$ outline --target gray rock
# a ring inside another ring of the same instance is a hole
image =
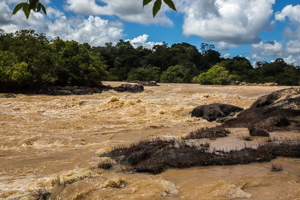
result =
[[[201,117],[209,121],[214,121],[219,118],[223,118],[228,116],[232,116],[237,112],[239,112],[243,110],[244,109],[236,106],[226,104],[222,104],[216,103],[217,104],[203,105],[199,106],[193,109],[191,116],[194,117]]]
[[[269,133],[268,133],[265,131],[255,127],[250,129],[249,128],[250,135],[253,136],[258,136],[269,137]]]

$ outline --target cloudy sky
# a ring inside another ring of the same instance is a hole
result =
[[[12,11],[15,5],[26,0],[0,0],[0,28],[7,32],[14,32],[20,29],[33,29],[40,33],[44,33],[51,38],[58,36],[65,40],[74,40],[82,43],[86,42],[93,46],[102,46],[108,42],[117,43],[119,39],[128,40],[135,46],[144,46],[149,48],[164,41],[170,46],[175,43],[187,42],[199,48],[202,42],[214,44],[223,57],[233,57],[239,55],[246,57],[253,63],[257,61],[271,61],[282,57],[286,62],[300,65],[300,0],[294,0],[174,0],[178,12],[173,11],[164,5],[156,17],[152,17],[152,3],[143,8],[141,0],[41,0],[47,10],[47,16],[40,13],[32,13],[27,21],[22,10],[12,16]]]

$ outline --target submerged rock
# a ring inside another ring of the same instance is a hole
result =
[[[95,87],[94,88],[83,86],[66,86],[64,87],[57,86],[53,87],[48,87],[46,90],[48,91],[42,91],[40,92],[44,94],[55,95],[82,95],[87,94],[100,93],[102,92],[99,88]]]
[[[269,133],[268,133],[265,131],[255,127],[253,128],[249,128],[249,132],[251,136],[258,136],[269,137]]]
[[[127,83],[135,83],[145,86],[159,86],[156,81],[140,81],[136,80],[134,81],[130,81]]]
[[[256,162],[263,162],[272,160],[278,156],[293,157],[300,158],[300,140],[288,141],[290,140],[282,141],[275,141],[261,145],[256,149],[248,148],[244,148],[240,150],[233,150],[229,151],[219,150],[209,151],[206,145],[197,144],[189,142],[189,139],[194,137],[187,137],[180,140],[163,140],[158,138],[153,140],[144,140],[134,144],[115,149],[109,153],[102,156],[109,156],[116,161],[123,165],[132,166],[128,169],[138,172],[149,172],[155,174],[160,173],[169,168],[186,168],[194,166],[228,165],[245,164]],[[208,129],[204,129],[198,133],[200,133],[200,139]],[[210,128],[210,132],[213,133],[213,128]]]
[[[216,103],[214,104],[206,105],[202,105],[197,107],[193,109],[191,116],[194,117],[201,117],[209,121],[214,121],[219,118],[223,118],[229,116],[234,116],[236,112],[239,112],[243,110],[244,109],[236,106],[225,104]]]
[[[0,98],[14,98],[18,97],[14,94],[2,94],[4,95],[0,95]]]
[[[58,95],[84,95],[89,94],[100,93],[104,91],[114,90],[118,92],[129,92],[133,93],[142,92],[144,91],[144,87],[142,85],[138,84],[123,84],[119,86],[115,87],[113,87],[109,85],[103,85],[102,83],[97,86],[98,87],[77,86],[52,86],[41,88],[32,89],[28,89],[12,91],[16,93],[35,94]],[[6,95],[1,95],[0,98],[13,98],[17,97],[13,94],[10,94]]]
[[[118,92],[130,92],[134,93],[143,92],[144,90],[144,89],[143,85],[137,84],[122,84],[122,85],[117,87],[113,87],[113,91],[114,90]]]
[[[290,88],[277,91],[259,98],[250,108],[245,110],[238,114],[237,119],[224,123],[223,126],[228,127],[248,127],[250,126],[270,131],[279,130],[293,130],[300,129],[300,88]]]

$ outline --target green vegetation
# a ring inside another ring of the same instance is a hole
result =
[[[196,82],[199,82],[200,84],[213,85],[220,85],[224,84],[228,82],[228,71],[223,67],[216,65],[214,66],[206,72],[205,73],[201,73],[196,80]]]
[[[106,66],[103,59],[100,54],[89,50],[89,44],[80,44],[74,41],[64,41],[58,38],[52,41],[48,40],[44,34],[37,34],[32,30],[21,30],[23,31],[18,31],[14,34],[0,34],[0,91],[6,91],[39,88],[46,86],[53,85],[67,86],[65,85],[92,86],[98,86],[107,76]]]
[[[121,81],[127,80],[154,81],[176,83],[187,83],[196,82],[202,84],[230,84],[231,81],[235,81],[255,83],[275,82],[281,85],[300,85],[300,67],[285,63],[283,59],[279,58],[272,62],[258,62],[255,69],[246,58],[237,56],[231,59],[225,59],[220,57],[220,52],[213,50],[215,46],[203,43],[200,45],[200,53],[195,46],[185,43],[180,43],[169,46],[165,43],[161,45],[156,45],[151,49],[147,49],[143,47],[134,48],[129,41],[120,40],[115,46],[111,43],[106,43],[105,46],[91,47],[88,43],[80,44],[75,41],[65,41],[59,38],[50,41],[44,34],[38,34],[31,30],[23,30],[13,33],[0,32],[0,92],[42,88],[48,86],[83,86],[98,87],[102,80]]]

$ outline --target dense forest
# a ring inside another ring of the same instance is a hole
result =
[[[48,86],[87,86],[94,87],[99,85],[103,80],[116,81],[132,80],[165,82],[174,83],[226,84],[230,84],[234,81],[257,83],[275,82],[281,85],[300,85],[300,67],[285,63],[283,59],[279,58],[272,62],[258,62],[254,68],[246,57],[237,56],[231,59],[221,58],[219,52],[214,49],[214,45],[202,43],[199,50],[194,46],[187,43],[182,43],[174,44],[169,47],[165,42],[161,45],[156,45],[151,49],[147,49],[143,47],[134,48],[129,41],[120,40],[117,44],[107,43],[103,46],[99,47],[91,47],[88,43],[80,44],[75,41],[64,41],[58,37],[52,40],[48,39],[44,34],[38,34],[33,30],[21,30],[14,33],[6,33],[0,30],[0,91],[9,91],[20,89],[40,88]]]

